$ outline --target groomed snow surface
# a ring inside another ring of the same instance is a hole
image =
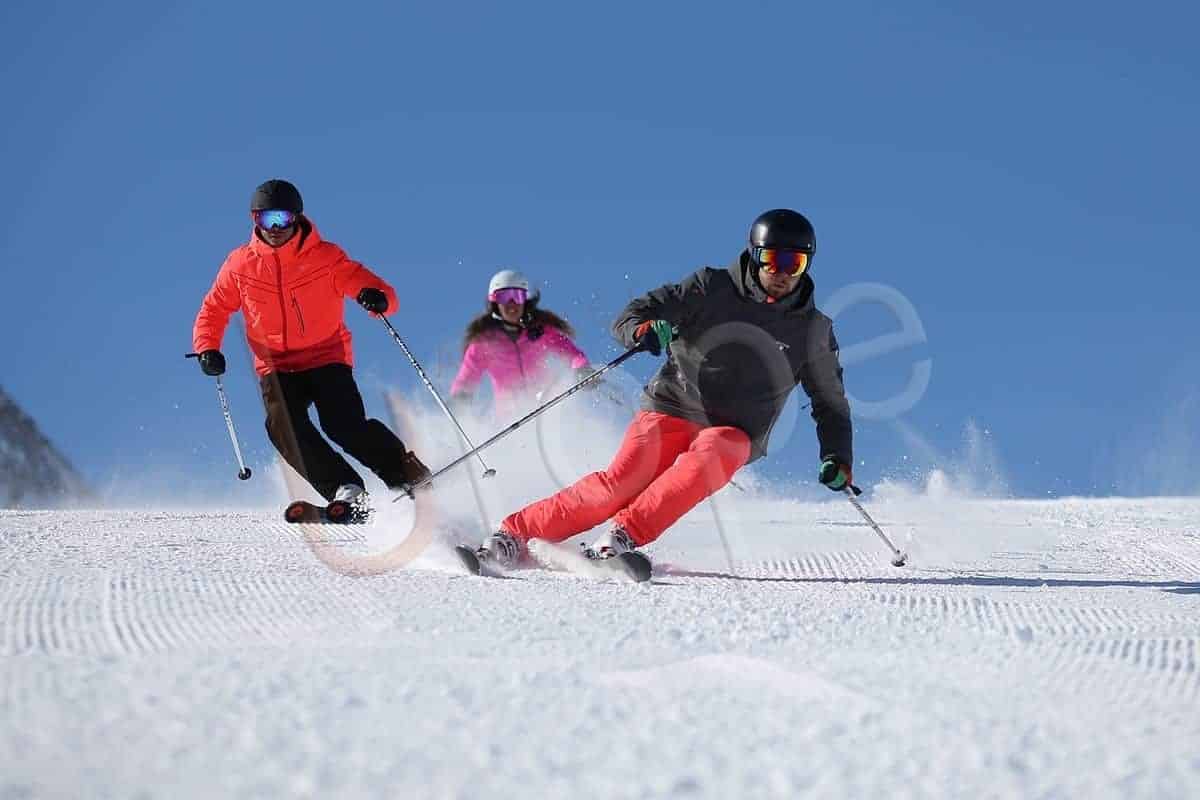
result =
[[[1193,797],[1200,796],[1200,537],[1200,505],[1190,500],[1020,502],[899,499],[868,504],[913,554],[909,567],[897,569],[848,504],[742,500],[721,495],[737,512],[722,520],[736,562],[730,569],[711,514],[694,513],[651,550],[659,569],[651,584],[634,585],[533,569],[499,580],[458,575],[440,539],[407,568],[368,577],[345,576],[320,560],[300,529],[277,521],[277,513],[0,512],[0,797],[210,797],[217,796],[574,797]],[[381,530],[324,528],[316,533],[340,553],[378,552]],[[958,537],[990,551],[984,558],[933,567],[939,544]]]
[[[554,487],[553,474],[577,475],[602,463],[615,445],[608,433],[595,443],[543,431],[492,452],[497,478],[470,481],[479,465],[459,469],[418,505],[376,497],[380,511],[367,527],[287,526],[279,514],[287,493],[266,465],[256,471],[256,491],[271,495],[269,509],[222,513],[170,510],[0,511],[0,798],[54,797],[737,798],[770,797],[1199,797],[1200,785],[1200,501],[1192,499],[1011,501],[967,498],[936,481],[920,490],[885,484],[864,495],[865,506],[910,555],[909,567],[891,567],[888,552],[845,499],[798,482],[794,492],[755,485],[752,470],[687,516],[650,549],[657,575],[641,585],[532,568],[500,580],[467,576],[455,567],[449,544],[478,538],[500,515]]]

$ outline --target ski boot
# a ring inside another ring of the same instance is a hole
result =
[[[481,574],[485,568],[494,567],[504,571],[516,566],[522,554],[522,546],[514,537],[502,530],[493,534],[474,550],[465,545],[459,545],[455,549],[464,566],[473,574]]]
[[[584,554],[589,560],[606,562],[627,575],[636,582],[644,582],[651,577],[652,565],[648,557],[636,549],[636,544],[625,530],[619,527],[615,527],[599,537],[591,546],[584,546]]]
[[[619,556],[623,553],[634,551],[636,546],[629,535],[622,528],[616,527],[601,536],[591,545],[584,548],[584,555],[593,560],[607,559]]]
[[[403,457],[400,464],[401,481],[393,488],[411,496],[418,484],[425,488],[429,485],[422,483],[428,479],[431,473],[427,466],[422,463],[413,451],[407,451]]]
[[[369,496],[363,487],[352,484],[347,484],[339,487],[334,497],[326,507],[325,512],[326,519],[330,522],[348,524],[367,522],[372,514],[372,510],[369,503]]]

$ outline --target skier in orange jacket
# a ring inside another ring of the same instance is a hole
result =
[[[250,212],[254,224],[249,242],[230,252],[202,303],[193,328],[193,346],[205,375],[222,375],[226,365],[220,347],[231,314],[242,311],[267,414],[266,426],[271,441],[283,458],[328,501],[343,500],[365,511],[366,503],[363,479],[316,429],[309,417],[308,409],[315,404],[322,430],[339,446],[378,475],[389,488],[405,491],[430,472],[380,420],[368,419],[352,371],[351,335],[344,322],[344,301],[348,296],[373,315],[394,313],[399,305],[393,288],[333,243],[323,239],[304,213],[301,195],[293,184],[276,178],[259,185],[252,196]]]

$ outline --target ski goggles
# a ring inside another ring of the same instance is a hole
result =
[[[798,276],[806,271],[809,261],[809,254],[803,251],[761,247],[754,247],[751,255],[761,268],[769,274],[775,274],[783,272],[793,277]]]
[[[295,224],[298,214],[285,210],[257,210],[252,212],[252,217],[256,225],[263,229],[286,229]]]
[[[489,301],[495,303],[503,305],[513,305],[524,304],[527,300],[528,293],[526,289],[513,287],[498,289],[490,293],[488,297]]]

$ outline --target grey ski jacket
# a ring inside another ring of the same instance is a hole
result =
[[[800,384],[811,400],[819,445],[818,455],[853,465],[851,419],[831,320],[813,306],[813,280],[806,274],[797,289],[779,301],[772,301],[755,278],[748,254],[745,250],[727,269],[704,267],[677,284],[664,286],[630,302],[612,325],[615,338],[626,348],[634,346],[634,329],[643,322],[662,318],[676,327],[677,335],[669,347],[666,361],[645,388],[642,408],[690,420],[705,426],[735,426],[751,437],[751,461],[766,455],[768,437],[792,390]]]

